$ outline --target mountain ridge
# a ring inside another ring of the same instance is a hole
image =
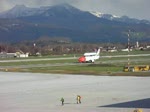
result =
[[[17,5],[15,6],[11,9],[7,11],[5,11],[1,13],[0,14],[0,18],[15,18],[19,17],[32,16],[44,13],[45,11],[58,7],[60,9],[65,9],[69,12],[70,11],[72,13],[74,13],[76,9],[76,13],[77,11],[88,12],[93,15],[99,18],[102,18],[110,20],[114,20],[118,21],[116,20],[123,22],[130,21],[138,23],[142,22],[143,23],[150,24],[150,21],[148,20],[143,19],[141,20],[135,18],[131,18],[127,16],[121,16],[121,17],[116,15],[106,14],[96,11],[83,11],[72,6],[68,4],[64,4],[66,3],[62,4],[61,4],[53,6],[42,6],[39,8],[33,8],[27,7],[24,5]],[[120,19],[124,19],[124,21],[122,20]]]
[[[0,41],[10,41],[10,37],[12,41],[34,40],[40,38],[38,37],[47,36],[50,38],[53,37],[66,37],[76,42],[125,42],[127,39],[127,34],[128,30],[131,30],[132,36],[131,34],[133,40],[149,41],[150,39],[150,26],[149,21],[143,20],[133,19],[126,16],[122,17],[123,18],[113,17],[113,15],[105,14],[101,17],[98,17],[94,15],[87,11],[83,11],[72,6],[68,4],[59,4],[61,5],[51,6],[46,6],[38,8],[29,8],[23,5],[19,5],[5,12],[1,13],[0,14]]]
[[[138,23],[150,24],[150,21],[148,20],[143,19],[141,20],[135,18],[131,18],[127,16],[120,16],[108,14],[106,14],[99,12],[91,11],[89,12],[97,17],[102,18],[104,18],[110,20],[112,20],[122,22],[131,23],[135,23],[140,24]]]

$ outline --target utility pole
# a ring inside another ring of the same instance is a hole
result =
[[[130,53],[130,31],[129,29],[128,36],[128,71],[130,67],[130,55],[129,57]]]

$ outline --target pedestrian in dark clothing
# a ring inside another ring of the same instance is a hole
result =
[[[64,104],[64,98],[62,97],[60,101],[62,102],[62,107]]]

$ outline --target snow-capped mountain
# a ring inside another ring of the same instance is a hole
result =
[[[90,13],[99,18],[103,18],[106,19],[113,21],[111,20],[116,21],[130,23],[137,23],[137,24],[141,23],[150,24],[150,21],[146,20],[141,20],[133,18],[129,18],[128,16],[120,16],[122,17],[118,16],[109,14],[105,14],[100,12],[92,11],[90,11]]]
[[[80,10],[73,7],[67,4],[62,4],[64,5],[60,4],[62,5],[52,6],[45,6],[38,8],[33,8],[27,7],[24,5],[17,5],[11,9],[7,11],[0,13],[0,18],[13,18],[26,17],[30,16],[43,15],[45,14],[45,16],[50,16],[54,14],[53,12],[55,11],[53,10],[58,11],[62,11],[64,10],[69,12],[67,13],[76,13],[80,11]],[[49,14],[47,13],[48,11],[49,13]],[[51,15],[50,13],[51,11]]]
[[[67,37],[71,39],[72,41],[85,42],[107,42],[108,40],[112,42],[125,42],[126,40],[126,33],[129,29],[134,31],[133,33],[134,39],[139,38],[137,39],[146,40],[150,40],[150,26],[149,21],[143,20],[133,19],[126,16],[120,17],[109,14],[105,14],[97,12],[93,12],[83,11],[72,6],[67,4],[59,4],[61,5],[51,6],[46,6],[38,8],[30,8],[23,5],[18,5],[11,9],[2,13],[0,13],[0,41],[11,41],[34,40],[46,35],[46,36],[51,37]]]
[[[35,8],[26,7],[25,5],[17,5],[10,10],[6,11],[2,13],[0,13],[0,18],[15,18],[22,17],[31,16],[35,15],[40,14],[46,11],[49,7],[45,7]]]
[[[97,17],[102,18],[106,18],[112,20],[116,18],[121,18],[118,16],[109,14],[105,14],[100,12],[92,11],[89,12]]]
[[[126,16],[119,17],[119,16],[109,14],[105,14],[100,12],[92,11],[82,11],[68,4],[59,4],[61,5],[51,6],[45,6],[38,8],[33,8],[27,7],[24,5],[17,5],[11,9],[2,13],[0,13],[0,18],[16,18],[32,16],[48,16],[46,17],[51,16],[55,16],[57,15],[58,17],[58,12],[60,16],[63,16],[71,14],[80,14],[82,12],[91,14],[96,17],[105,19],[113,21],[116,21],[130,23],[137,23],[137,24],[141,23],[150,24],[150,21],[146,20],[139,20],[134,18],[130,18]],[[63,14],[62,12],[63,10]],[[59,13],[60,12],[62,13]]]

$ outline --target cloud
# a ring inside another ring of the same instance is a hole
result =
[[[84,10],[88,10],[99,11],[103,13],[107,13],[121,16],[126,15],[132,17],[143,19],[146,18],[144,19],[149,19],[150,21],[150,14],[149,16],[148,11],[150,10],[149,3],[150,5],[150,0],[86,0],[86,3],[85,0],[80,0],[80,2],[76,3],[76,6],[82,8]]]
[[[15,6],[16,5],[22,5],[23,4],[30,7],[38,7],[43,6],[54,5],[63,3],[67,3],[71,4],[75,3],[76,0],[0,0],[0,12],[4,10],[6,10],[11,8]]]
[[[10,8],[12,4],[8,2],[6,1],[8,0],[0,0],[0,12],[1,12]]]
[[[136,18],[145,19],[149,19],[150,21],[150,16],[148,12],[150,10],[149,3],[150,5],[150,0],[0,0],[0,12],[11,8],[15,6],[17,4],[23,4],[29,7],[35,7],[46,6],[50,6],[63,3],[67,3],[72,5],[76,7],[81,9],[82,10],[99,11],[103,13],[107,13],[116,15],[121,16],[125,15]]]
[[[111,2],[111,11],[109,12],[116,14],[123,15],[127,15],[131,17],[139,18],[143,19],[141,18],[149,18],[150,20],[150,17],[147,12],[149,9],[150,11],[149,3],[150,5],[150,1],[148,0],[116,0],[116,1],[115,3]]]

